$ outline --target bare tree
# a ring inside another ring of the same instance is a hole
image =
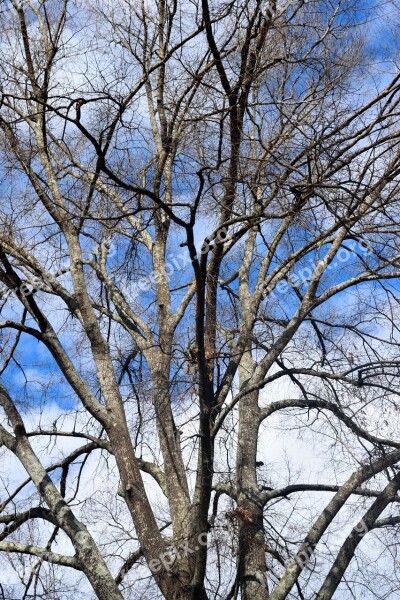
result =
[[[18,571],[24,598],[94,597],[106,600],[129,598],[280,600],[291,598],[397,598],[400,585],[389,566],[398,551],[400,441],[398,437],[400,218],[399,74],[389,32],[399,14],[394,4],[372,7],[348,0],[210,1],[12,0],[1,4],[2,43],[0,127],[2,156],[0,255],[2,362],[0,442],[3,448],[0,549],[8,560],[7,573]],[[19,592],[0,579],[0,597],[10,599]],[[375,572],[370,559],[378,546],[383,551]],[[378,22],[387,42],[379,45]],[[285,457],[287,441],[295,454]]]

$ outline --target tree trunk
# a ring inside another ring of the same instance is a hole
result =
[[[239,564],[238,573],[242,600],[264,600],[269,597],[266,574],[265,551],[265,545],[263,523],[263,511],[261,506],[257,503],[245,500],[238,505],[237,511],[239,524]]]
[[[239,583],[241,592],[241,600],[266,600],[269,596],[266,573],[264,527],[263,529],[263,506],[260,489],[257,483],[256,461],[257,455],[258,427],[256,433],[255,428],[259,420],[258,392],[253,392],[243,397],[240,402],[239,413],[239,425],[237,459],[237,485],[238,493],[236,515],[239,527],[238,570]],[[248,352],[241,363],[240,372],[241,387],[254,369],[254,363]]]

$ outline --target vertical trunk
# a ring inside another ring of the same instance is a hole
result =
[[[257,502],[252,502],[247,499],[245,499],[239,503],[237,511],[239,523],[239,555],[238,574],[242,600],[266,600],[269,596],[267,583],[265,557],[265,547],[263,521],[263,510]]]
[[[258,397],[258,392],[253,392],[241,399],[239,409],[239,425],[237,459],[237,506],[236,513],[239,529],[238,570],[241,600],[266,600],[269,596],[266,573],[264,528],[263,527],[263,505],[259,488],[257,482],[256,466],[259,416]],[[243,358],[240,370],[241,386],[248,379],[254,367],[251,357],[247,353]]]
[[[154,360],[157,366],[151,366],[154,382],[153,403],[156,414],[156,424],[164,466],[164,470],[166,477],[166,484],[172,524],[175,538],[187,537],[188,531],[187,527],[190,511],[190,499],[188,485],[182,455],[179,437],[179,433],[176,429],[171,407],[169,372],[170,367],[169,360],[163,360],[159,353],[154,353]]]
[[[201,589],[192,586],[183,584],[178,589],[174,589],[171,593],[165,596],[165,600],[208,600],[208,596],[203,586]]]

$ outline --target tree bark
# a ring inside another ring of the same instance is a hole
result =
[[[264,531],[263,522],[263,502],[258,484],[256,467],[258,435],[254,429],[259,420],[258,392],[256,391],[244,396],[241,400],[239,408],[239,425],[237,459],[237,479],[238,499],[236,513],[239,529],[238,568],[239,582],[242,600],[266,600],[269,596],[266,572]],[[239,371],[242,386],[246,384],[250,374],[254,371],[254,362],[251,358],[249,353],[245,353]]]

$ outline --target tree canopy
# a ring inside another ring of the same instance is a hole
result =
[[[1,3],[0,128],[0,453],[0,598],[120,600],[134,598],[178,600],[394,599],[399,595],[400,456],[399,423],[400,182],[398,28],[400,14],[395,2],[363,3],[356,0],[85,0],[8,0]]]

